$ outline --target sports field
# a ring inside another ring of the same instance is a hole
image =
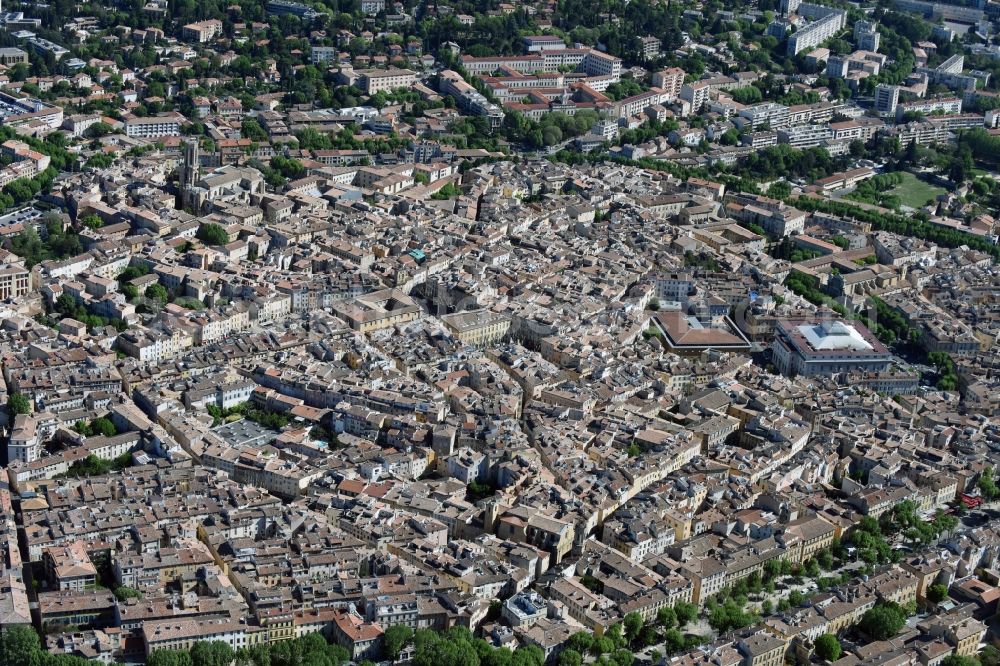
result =
[[[946,192],[944,188],[929,184],[919,179],[910,172],[902,172],[903,182],[891,190],[888,194],[899,196],[902,205],[914,208],[919,208],[925,205],[928,200]]]

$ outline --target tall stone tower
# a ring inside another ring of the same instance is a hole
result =
[[[180,199],[182,208],[194,210],[198,206],[191,196],[192,190],[200,178],[200,152],[198,140],[194,139],[185,141],[183,147],[183,159],[180,176]]]

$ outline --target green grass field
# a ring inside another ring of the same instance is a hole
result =
[[[903,182],[891,190],[889,194],[899,196],[902,204],[913,208],[921,208],[928,200],[946,192],[944,188],[929,184],[919,179],[910,172],[903,172]]]

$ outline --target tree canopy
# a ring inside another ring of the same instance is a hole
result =
[[[877,641],[886,640],[895,636],[902,629],[906,622],[907,616],[902,607],[893,602],[880,602],[864,613],[858,627],[873,640]]]
[[[816,639],[814,645],[814,650],[817,657],[827,661],[836,661],[840,656],[842,651],[840,643],[834,635],[830,634],[823,634]]]

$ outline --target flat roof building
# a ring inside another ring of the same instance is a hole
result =
[[[800,321],[780,321],[776,323],[775,338],[771,348],[772,361],[780,373],[790,376],[808,376],[831,375],[843,372],[863,370],[875,372],[885,370],[891,362],[891,352],[864,326],[858,322],[848,323],[837,320],[827,320],[822,322]]]

